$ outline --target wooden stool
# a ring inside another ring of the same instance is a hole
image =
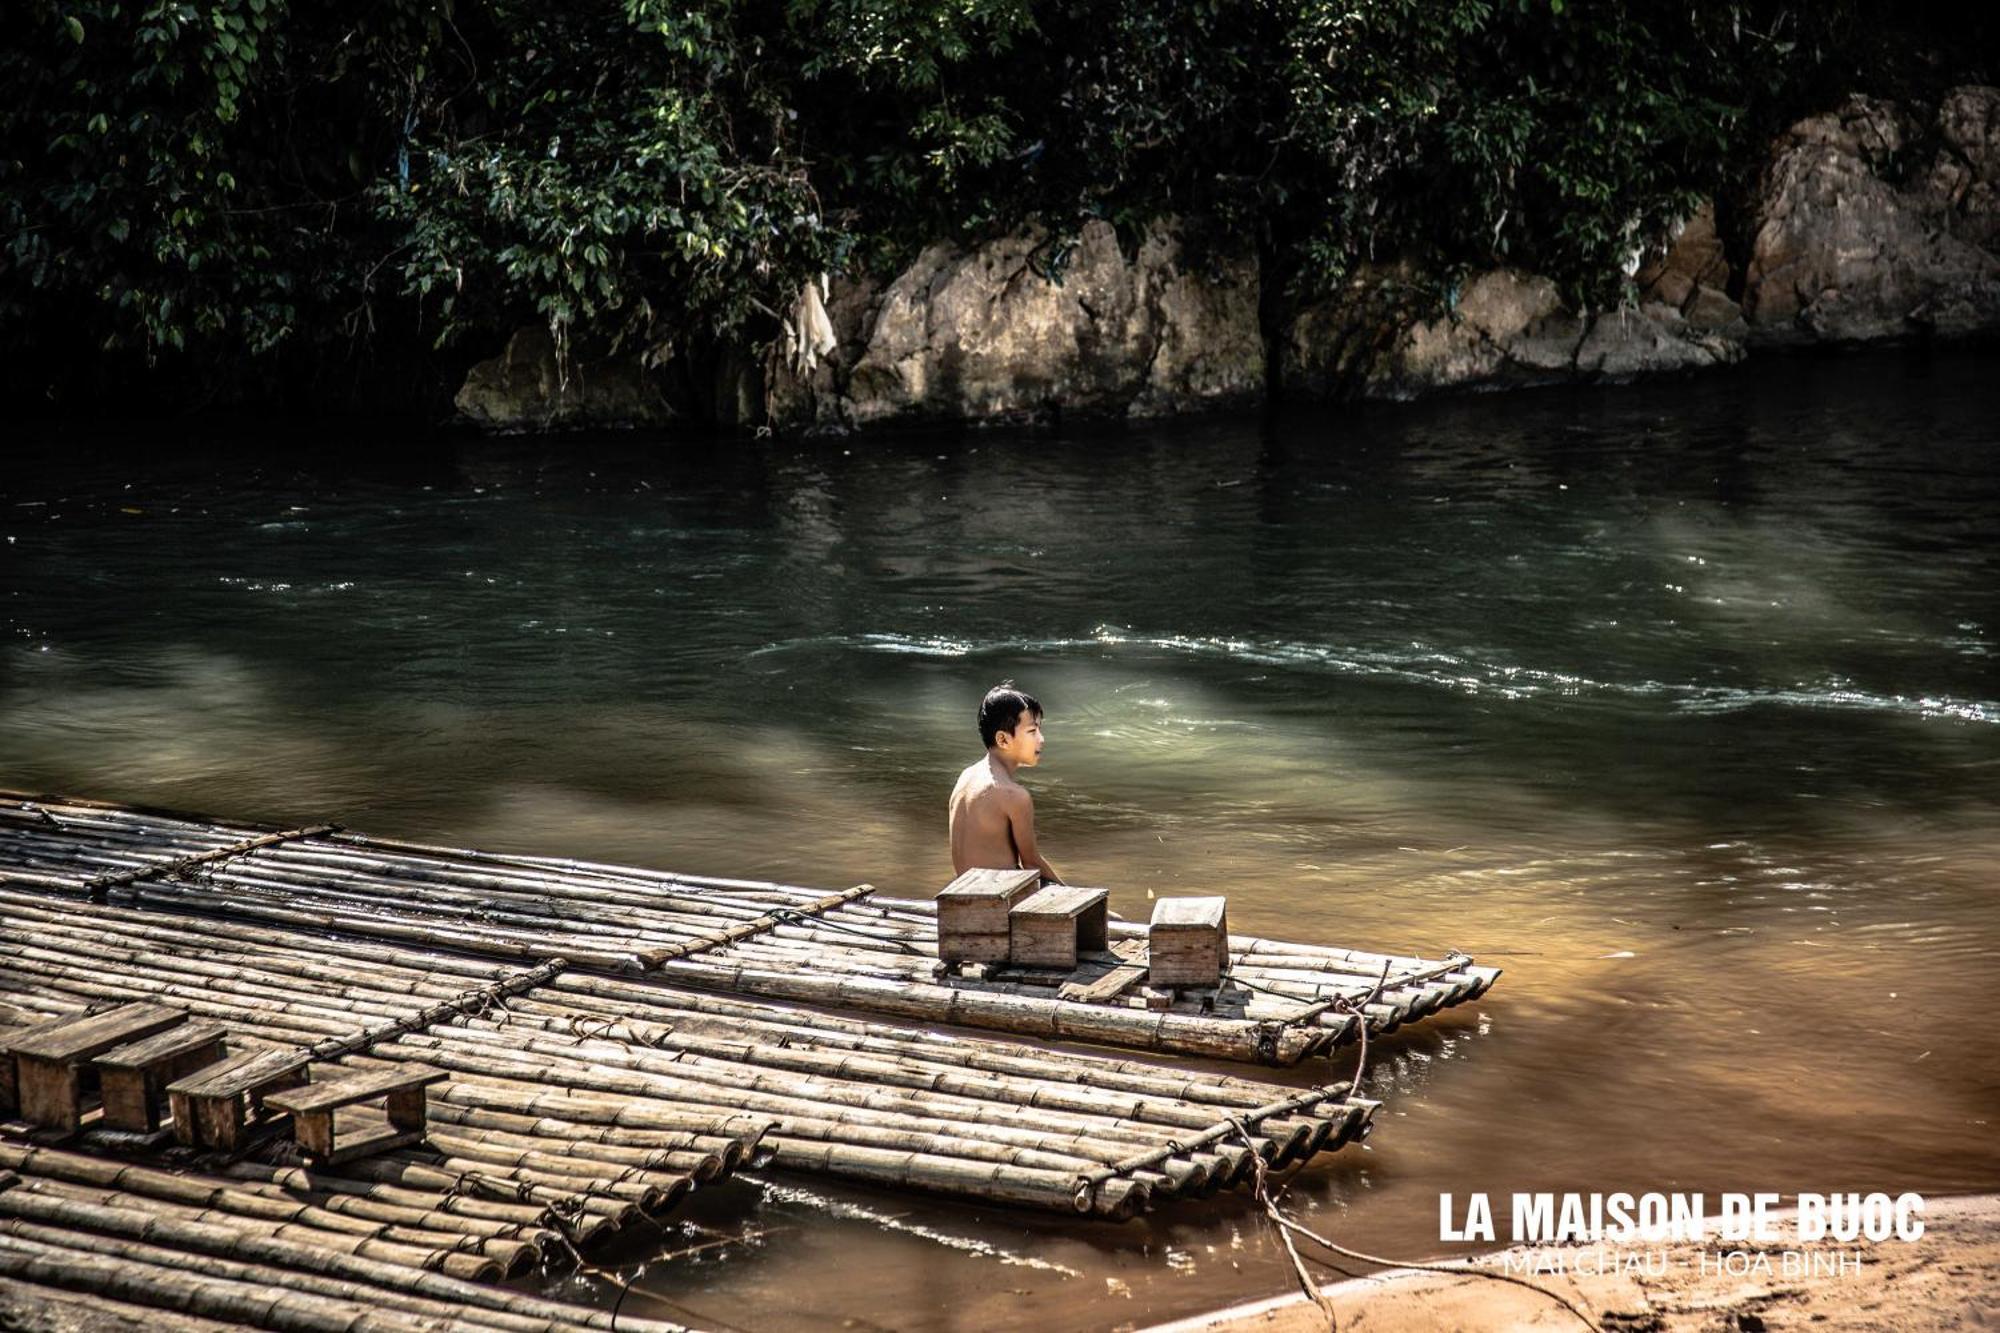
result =
[[[111,1127],[148,1134],[159,1128],[166,1102],[165,1089],[170,1083],[223,1058],[224,1028],[208,1024],[188,1023],[101,1053],[92,1060],[99,1074],[104,1120]]]
[[[134,1002],[94,1015],[36,1027],[30,1033],[9,1038],[7,1050],[15,1071],[17,1095],[22,1117],[38,1126],[74,1132],[81,1122],[83,1088],[81,1075],[85,1065],[102,1052],[186,1022],[186,1012],[154,1003]]]
[[[306,1055],[296,1048],[263,1048],[243,1051],[167,1085],[176,1139],[183,1146],[233,1151],[242,1143],[247,1125],[247,1111],[261,1111],[267,1093],[305,1083]]]
[[[1161,898],[1156,901],[1148,933],[1150,981],[1157,986],[1217,986],[1229,960],[1225,897],[1218,896]]]
[[[1010,911],[1035,891],[1041,877],[1036,869],[1005,870],[976,868],[962,874],[936,895],[939,958],[947,962],[1006,962],[1010,955]]]
[[[405,1065],[396,1069],[367,1073],[269,1094],[264,1101],[293,1115],[293,1137],[318,1165],[332,1164],[424,1140],[427,1112],[427,1086],[448,1078],[448,1073],[423,1065]],[[363,1126],[361,1134],[346,1133],[336,1145],[336,1111],[379,1100],[383,1103],[386,1121]]]
[[[1103,951],[1107,943],[1107,890],[1058,885],[1042,889],[1013,908],[1009,915],[1011,959],[1016,965],[1075,969],[1079,951]]]

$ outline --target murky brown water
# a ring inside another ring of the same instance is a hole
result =
[[[1149,892],[1226,891],[1239,929],[1433,953],[1457,946],[1508,971],[1474,1010],[1376,1046],[1369,1084],[1387,1102],[1374,1139],[1298,1176],[1292,1200],[1346,1243],[1405,1257],[1438,1255],[1438,1194],[1527,1190],[1959,1190],[2000,1188],[2000,1033],[1988,1011],[2000,969],[1999,399],[1989,354],[1922,365],[1878,356],[1604,393],[1553,393],[1277,421],[1201,422],[1113,437],[988,436],[669,448],[639,437],[482,445],[412,442],[381,462],[355,435],[287,442],[110,431],[32,443],[0,479],[0,783],[290,822],[332,817],[381,833],[812,883],[926,892],[949,876],[941,817],[952,774],[976,753],[971,707],[984,687],[1011,674],[1049,704],[1047,764],[1032,777],[1050,856],[1137,917]],[[1115,1228],[774,1176],[700,1198],[662,1247],[753,1237],[646,1267],[627,1306],[719,1329],[1041,1329],[1138,1323],[1285,1289],[1284,1258],[1243,1202],[1218,1197]]]

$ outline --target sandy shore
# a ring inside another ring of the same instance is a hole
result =
[[[1527,1272],[1521,1256],[1532,1255],[1544,1271],[1529,1273],[1530,1279],[1566,1297],[1608,1333],[1691,1333],[1695,1330],[1899,1330],[2000,1329],[2000,1195],[1927,1200],[1925,1235],[1915,1242],[1755,1246],[1720,1242],[1626,1248],[1634,1272],[1598,1272],[1619,1266],[1598,1256],[1622,1253],[1614,1247],[1564,1246],[1498,1252],[1453,1267],[1507,1271],[1506,1254],[1516,1255],[1513,1272]],[[1577,1317],[1539,1292],[1477,1276],[1401,1269],[1324,1286],[1344,1333],[1450,1329],[1474,1332],[1581,1330]],[[1325,1316],[1297,1292],[1156,1327],[1149,1333],[1323,1333]],[[1553,1257],[1568,1271],[1546,1272]]]

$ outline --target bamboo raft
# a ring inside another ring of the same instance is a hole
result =
[[[501,994],[515,973],[503,965],[342,938],[311,940],[265,925],[50,898],[47,894],[0,886],[0,1014],[25,1024],[55,1013],[144,1000],[177,1006],[253,1045],[294,1049],[353,1070],[406,1061],[450,1074],[432,1093],[431,1153],[399,1151],[352,1169],[449,1185],[457,1172],[499,1176],[506,1190],[607,1231],[668,1209],[689,1189],[758,1156],[774,1165],[868,1182],[1124,1219],[1164,1196],[1205,1194],[1243,1180],[1253,1153],[1279,1165],[1332,1149],[1366,1132],[1375,1103],[1347,1097],[1345,1084],[1301,1089],[845,1019],[749,1000],[588,973],[555,972],[514,994]]]
[[[1461,955],[1427,959],[1231,935],[1226,979],[1218,987],[1182,989],[1164,1009],[1132,996],[1093,1004],[1070,998],[1128,960],[1107,952],[1064,974],[1000,968],[954,977],[939,969],[935,905],[878,894],[864,886],[839,893],[756,881],[705,878],[576,860],[503,855],[374,838],[325,825],[295,830],[216,824],[114,807],[0,798],[0,860],[13,879],[108,900],[197,911],[534,963],[559,957],[593,972],[655,977],[702,989],[1039,1037],[1281,1065],[1332,1052],[1367,1030],[1372,1037],[1483,995],[1500,974]],[[1113,947],[1145,936],[1136,923],[1112,922]]]
[[[161,1327],[424,1328],[607,1328],[606,1316],[486,1284],[553,1271],[747,1164],[1119,1221],[1167,1199],[1201,1197],[1366,1136],[1377,1106],[1338,1082],[1299,1088],[1136,1060],[883,1022],[855,1012],[1149,1049],[1290,1062],[1480,994],[1497,974],[1459,959],[1401,959],[1232,937],[1232,976],[1251,983],[1168,1013],[1068,1001],[1056,987],[1112,965],[1089,961],[1071,977],[939,976],[930,905],[876,896],[433,848],[362,837],[331,826],[286,830],[226,826],[102,805],[0,797],[0,1049],[38,1025],[145,1002],[225,1033],[231,1053],[259,1052],[314,1079],[421,1070],[430,1096],[424,1141],[331,1166],[303,1165],[274,1111],[242,1152],[174,1150],[88,1115],[67,1134],[0,1120],[0,1304],[41,1295],[105,1315],[178,1311]],[[673,1328],[619,1316],[619,1328]]]

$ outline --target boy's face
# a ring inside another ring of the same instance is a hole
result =
[[[995,734],[996,747],[1002,755],[1023,767],[1037,766],[1044,744],[1039,715],[1024,714],[1013,732],[1000,731]]]

